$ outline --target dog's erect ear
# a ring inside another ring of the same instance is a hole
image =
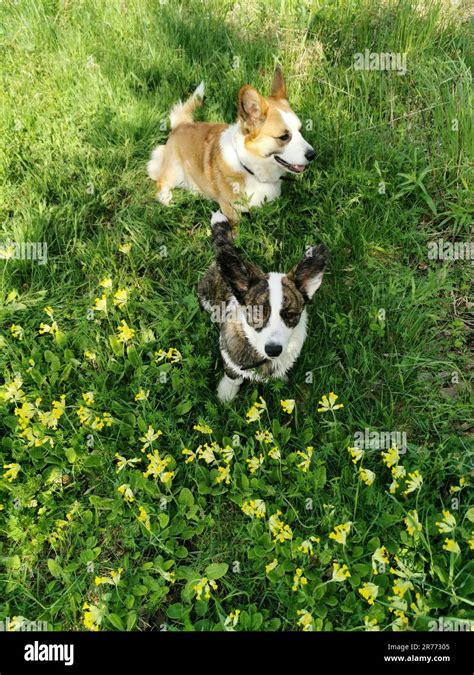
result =
[[[212,227],[212,239],[215,252],[217,265],[220,273],[225,282],[229,285],[239,303],[242,303],[247,292],[253,283],[264,276],[259,268],[244,261],[234,246],[231,226],[228,220],[219,212],[214,213],[211,221]]]
[[[245,85],[240,89],[238,99],[238,114],[245,128],[249,131],[256,130],[264,123],[268,109],[268,104],[255,88],[250,85]]]
[[[288,98],[286,85],[284,79],[283,73],[281,68],[278,65],[275,69],[272,83],[271,92],[271,96],[275,98],[286,99]]]
[[[288,273],[287,277],[293,282],[304,297],[306,301],[310,300],[321,285],[324,273],[329,257],[329,252],[327,248],[324,244],[318,244],[307,249],[304,256],[292,270]]]

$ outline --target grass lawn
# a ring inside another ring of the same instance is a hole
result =
[[[468,8],[463,3],[354,1],[206,2],[20,0],[0,3],[2,59],[0,279],[0,618],[46,622],[55,630],[427,630],[444,621],[474,621],[474,510],[469,503],[469,478],[473,468],[470,328],[472,260],[433,257],[430,242],[469,243],[472,218],[469,166],[471,144]],[[221,374],[217,329],[198,305],[196,285],[211,261],[210,216],[216,205],[178,190],[169,209],[157,202],[145,168],[151,149],[167,139],[168,109],[205,79],[206,100],[198,119],[233,122],[239,86],[250,82],[267,94],[276,57],[284,67],[291,101],[318,156],[309,171],[284,185],[282,198],[254,211],[239,224],[238,246],[267,271],[289,271],[309,244],[324,242],[332,252],[328,273],[310,308],[309,336],[288,382],[243,386],[233,405],[219,405],[214,391]],[[406,54],[406,72],[356,69],[355,53]],[[18,242],[45,242],[47,261],[18,259],[11,253]],[[354,449],[364,429],[381,442]],[[330,391],[344,407],[319,411]],[[393,432],[405,440],[398,449],[383,436]],[[295,400],[294,410],[286,413],[280,400]]]

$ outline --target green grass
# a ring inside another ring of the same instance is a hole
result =
[[[469,192],[470,92],[468,13],[464,4],[363,1],[234,3],[228,2],[32,2],[0,3],[2,32],[1,197],[0,240],[48,242],[48,264],[12,259],[0,261],[0,365],[6,386],[20,376],[23,394],[0,403],[0,462],[22,467],[15,479],[5,470],[0,485],[0,618],[19,616],[60,629],[85,629],[92,612],[101,629],[221,630],[230,611],[241,610],[235,630],[300,630],[305,609],[315,630],[365,630],[372,619],[381,630],[422,630],[435,618],[473,619],[473,569],[469,547],[474,517],[468,498],[472,453],[472,403],[470,399],[469,300],[471,262],[429,260],[428,241],[469,241],[472,209]],[[197,305],[196,284],[212,259],[209,222],[215,205],[177,190],[171,209],[158,204],[144,168],[152,147],[168,137],[164,121],[171,105],[205,79],[207,98],[200,119],[234,121],[238,88],[247,81],[268,92],[275,56],[284,66],[292,104],[318,154],[311,171],[284,186],[282,199],[253,211],[240,225],[238,242],[247,255],[268,270],[289,270],[309,244],[322,240],[331,250],[331,266],[310,310],[310,334],[288,382],[243,387],[233,406],[219,406],[214,391],[221,373],[216,330]],[[362,464],[377,476],[370,487],[362,482],[348,452],[357,430],[406,432],[409,447],[400,460],[407,472],[420,471],[424,484],[405,496],[405,481],[390,495],[391,475],[378,449],[367,449]],[[353,54],[367,50],[407,53],[407,75],[353,70]],[[217,466],[226,467],[221,454],[213,465],[199,459],[185,464],[184,447],[194,452],[205,439],[234,447],[229,484],[216,482]],[[143,475],[148,465],[140,439],[150,426],[163,433],[153,444],[175,475],[169,482]],[[278,511],[292,532],[292,541],[274,542],[268,519]],[[202,577],[219,579],[210,601],[198,600],[193,588]],[[408,589],[398,605],[392,589],[398,564],[403,566]],[[318,414],[318,401],[333,390],[345,408]],[[267,513],[261,520],[243,513],[242,504],[252,499],[263,499]],[[260,421],[248,424],[245,414],[260,395],[268,404]],[[65,394],[65,409],[54,430],[44,413]],[[117,342],[117,326],[123,318],[136,332],[130,345]],[[455,517],[455,531],[442,536],[436,527],[445,509]],[[353,523],[344,547],[329,536],[336,524]],[[77,416],[85,392],[94,392],[90,423]],[[374,573],[371,555],[383,545],[392,561]],[[15,410],[26,402],[38,406],[21,429]],[[403,520],[416,509],[422,530],[411,537]],[[376,601],[369,605],[358,590],[369,582],[379,586]],[[347,564],[351,578],[331,582],[333,563]],[[123,309],[113,306],[112,294],[125,287],[130,295]],[[257,429],[271,429],[275,442],[268,446],[255,439]],[[176,363],[154,354],[175,347],[183,357]],[[315,447],[308,472],[299,467],[306,446]],[[108,312],[89,312],[103,292],[107,295]],[[246,460],[264,453],[264,464],[252,475]],[[293,592],[293,576],[299,567],[309,583]],[[123,568],[118,585],[94,580]],[[117,455],[142,460],[117,472]],[[129,484],[135,500],[128,504],[116,488]],[[296,399],[294,413],[284,413],[279,399]],[[455,539],[460,553],[443,550],[445,537]],[[52,334],[39,334],[40,323],[59,326]],[[93,423],[106,411],[112,417],[110,426]],[[142,506],[150,518],[150,529],[137,519]],[[198,423],[211,425],[210,437],[192,428]],[[312,537],[313,554],[301,552],[301,543]],[[111,293],[98,285],[107,276],[114,280]],[[280,448],[281,462],[267,455],[273,444]],[[150,392],[145,400],[134,400],[139,389]],[[265,567],[276,558],[279,566],[266,574]],[[118,250],[124,242],[132,245],[129,254]],[[450,491],[464,477],[462,491]],[[22,327],[16,338],[11,324]]]

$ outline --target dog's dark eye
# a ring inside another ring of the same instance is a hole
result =
[[[280,314],[280,315],[286,324],[290,326],[294,326],[298,322],[300,314],[296,312],[292,312],[283,310]]]
[[[288,141],[290,139],[290,135],[289,133],[285,133],[279,137],[278,136],[279,140],[284,141]]]

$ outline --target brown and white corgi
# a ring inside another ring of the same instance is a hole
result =
[[[212,235],[216,260],[207,271],[198,286],[198,293],[202,307],[211,313],[213,321],[220,323],[220,349],[225,373],[218,386],[217,392],[220,401],[230,401],[235,397],[243,380],[261,381],[270,378],[284,378],[300,354],[307,332],[307,305],[321,284],[328,259],[328,249],[322,244],[310,247],[295,267],[287,274],[273,272],[265,273],[255,265],[242,259],[233,242],[231,225],[221,212],[216,212],[212,218]]]
[[[265,200],[272,201],[280,196],[281,188],[281,179],[285,172],[301,173],[315,157],[315,151],[300,133],[301,123],[287,101],[287,91],[282,72],[278,67],[274,74],[270,97],[263,97],[252,85],[246,85],[240,89],[238,97],[238,120],[233,125],[193,122],[193,113],[202,102],[204,94],[204,82],[200,84],[190,98],[184,103],[178,102],[170,112],[171,133],[166,144],[155,148],[147,167],[149,177],[157,183],[158,199],[165,205],[170,205],[173,187],[179,187],[200,193],[218,203],[221,211],[231,223],[236,223],[240,211],[247,211],[249,206],[260,206]]]

